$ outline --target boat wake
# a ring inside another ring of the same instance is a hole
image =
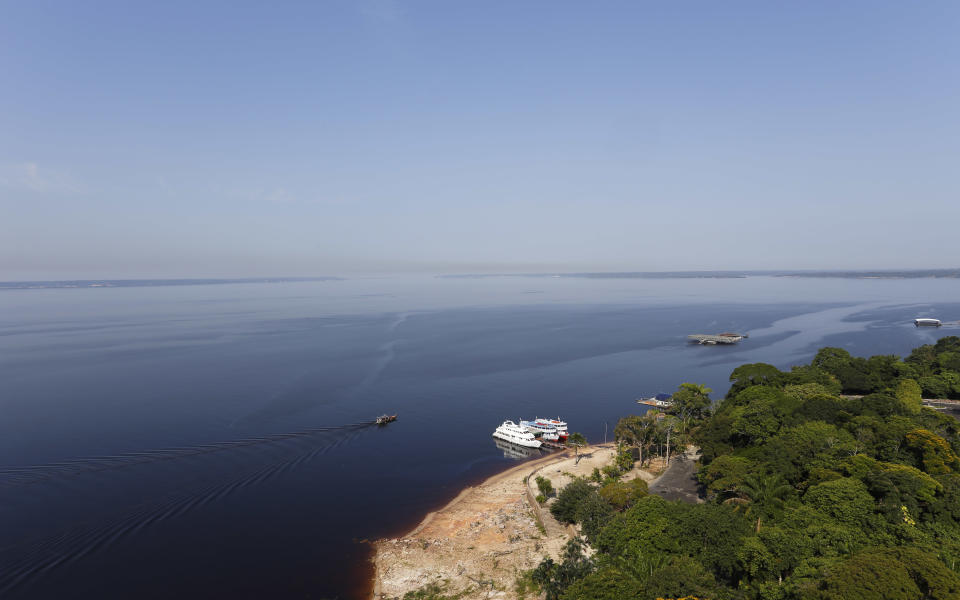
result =
[[[84,458],[33,466],[0,468],[0,489],[40,483],[54,478],[65,477],[116,469],[231,450],[264,444],[272,444],[293,439],[319,435],[332,432],[363,428],[376,424],[376,421],[366,421],[347,425],[306,429],[294,432],[206,444]]]
[[[404,312],[396,314],[387,327],[387,331],[391,333],[395,331],[398,327],[409,319],[415,313],[409,312]]]
[[[171,492],[158,501],[140,505],[120,516],[72,527],[57,534],[37,540],[26,540],[0,549],[0,597],[4,597],[13,591],[51,572],[102,552],[126,539],[137,535],[147,529],[167,522],[217,502],[294,470],[319,456],[351,441],[362,433],[364,423],[338,428],[326,428],[321,431],[346,430],[346,434],[289,458],[263,466],[236,478],[209,484],[193,490]],[[311,433],[301,432],[242,442],[262,443],[292,438],[296,435],[313,435],[322,430],[312,430]]]

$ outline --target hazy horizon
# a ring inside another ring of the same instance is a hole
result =
[[[959,4],[944,2],[915,6],[884,2],[690,5],[534,3],[457,3],[368,0],[278,7],[228,2],[131,5],[123,2],[10,4],[0,26],[0,280],[318,276],[351,273],[474,273],[731,270],[851,270],[951,268],[960,203],[956,197],[960,151]]]
[[[74,283],[122,282],[140,285],[179,283],[187,284],[222,283],[292,282],[341,281],[353,279],[387,279],[397,277],[462,278],[515,277],[545,278],[550,277],[608,279],[658,279],[737,278],[770,276],[777,277],[786,276],[847,278],[854,279],[866,278],[889,279],[939,278],[954,279],[960,278],[960,268],[938,269],[778,269],[756,270],[733,269],[713,270],[643,271],[581,271],[565,270],[543,271],[464,271],[344,272],[305,276],[297,274],[272,274],[241,277],[144,277],[130,276],[108,277],[74,277],[28,278],[0,280],[0,284],[9,284],[6,289],[17,289],[15,284]]]

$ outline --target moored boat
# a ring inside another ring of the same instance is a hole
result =
[[[520,426],[541,440],[548,442],[559,442],[561,438],[555,426],[550,426],[534,421],[526,421],[520,420]]]
[[[534,422],[536,423],[555,428],[558,438],[564,440],[569,436],[568,428],[568,424],[558,418],[557,419],[543,418],[537,417]]]
[[[748,337],[749,335],[730,332],[725,332],[718,334],[692,334],[687,336],[688,340],[693,343],[697,343],[703,345],[734,344]]]
[[[536,439],[534,435],[513,421],[507,420],[502,423],[493,433],[493,437],[521,446],[533,448],[538,448],[542,445],[541,441]]]
[[[528,421],[520,420],[520,426],[536,436],[542,436],[546,439],[554,441],[559,438],[558,434],[557,427],[551,424],[537,421]]]
[[[659,393],[654,396],[647,398],[641,398],[637,399],[636,403],[659,408],[668,408],[672,405],[671,394]]]

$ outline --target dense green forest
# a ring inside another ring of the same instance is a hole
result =
[[[914,350],[904,361],[895,356],[854,357],[840,348],[823,348],[810,364],[783,371],[764,363],[742,365],[732,372],[730,392],[714,405],[704,387],[685,383],[675,395],[669,414],[626,417],[617,425],[617,437],[632,454],[624,453],[614,466],[564,487],[550,509],[560,521],[580,523],[583,537],[570,542],[560,560],[545,560],[529,576],[549,600],[604,600],[694,597],[716,599],[914,600],[960,598],[960,425],[953,417],[922,406],[922,397],[960,397],[960,338],[950,337]],[[645,460],[668,451],[665,437],[675,446],[694,443],[702,452],[698,475],[705,501],[699,505],[670,502],[646,493],[645,485],[619,483],[619,475],[635,459]]]

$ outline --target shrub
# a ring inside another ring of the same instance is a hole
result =
[[[629,471],[633,466],[635,461],[632,452],[629,450],[624,450],[618,454],[615,460],[616,466],[623,472]]]
[[[554,489],[551,481],[547,478],[541,476],[537,476],[535,480],[539,490],[544,497],[549,497],[554,494]]]
[[[602,498],[615,509],[621,511],[630,507],[640,498],[647,495],[648,489],[646,482],[640,479],[634,479],[627,482],[610,481],[599,489],[599,493]]]
[[[579,502],[576,512],[576,521],[581,524],[582,530],[588,540],[593,543],[602,530],[610,521],[614,514],[614,510],[595,490],[591,490],[591,493],[587,495]]]
[[[595,493],[594,489],[586,480],[578,478],[574,480],[560,491],[557,496],[557,500],[550,506],[550,513],[559,521],[567,523],[573,523],[577,522],[577,511],[580,504],[585,498],[591,494]]]
[[[819,511],[832,517],[842,524],[850,526],[864,526],[873,512],[874,500],[864,483],[856,479],[847,477],[818,484],[810,487],[803,498],[804,503],[812,506]]]
[[[616,480],[620,477],[621,473],[620,469],[615,465],[608,465],[603,468],[602,473],[607,479]]]

